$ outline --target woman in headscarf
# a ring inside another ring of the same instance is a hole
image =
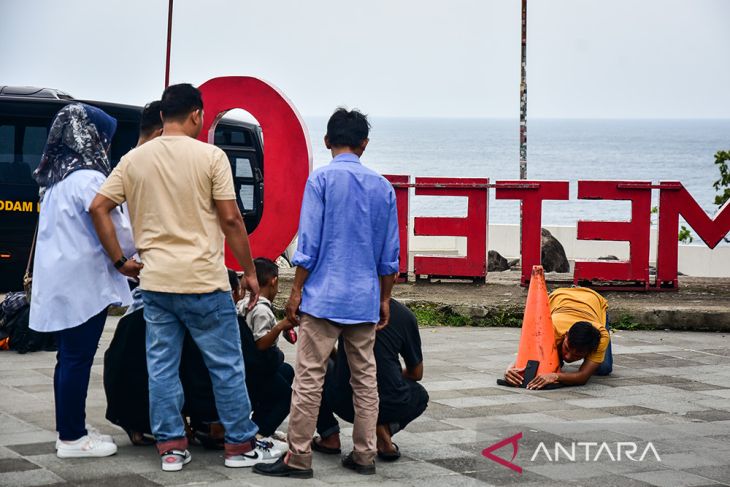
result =
[[[126,278],[112,266],[98,239],[88,209],[97,191],[111,171],[109,149],[117,125],[116,120],[98,108],[76,102],[62,108],[54,118],[40,164],[34,175],[40,187],[41,205],[35,255],[29,327],[38,331],[55,333],[58,349],[54,380],[58,458],[111,456],[118,450],[110,436],[101,434],[85,422],[85,406],[91,368],[110,305],[129,305],[131,298]],[[131,229],[126,217],[118,209],[112,218],[127,256],[134,253]]]

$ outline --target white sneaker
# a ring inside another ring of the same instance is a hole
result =
[[[254,465],[262,463],[267,464],[275,463],[284,452],[274,448],[272,443],[256,440],[256,447],[252,450],[246,453],[236,455],[226,456],[224,462],[226,467],[234,468],[251,467]]]
[[[115,443],[113,437],[107,434],[103,434],[96,428],[90,424],[86,424],[85,427],[89,436],[98,438],[101,441],[111,443]]]
[[[105,457],[113,455],[117,452],[117,446],[113,443],[99,441],[88,434],[73,442],[59,441],[57,445],[57,457],[62,458],[100,457]]]
[[[258,441],[265,443],[269,443],[272,445],[272,449],[277,450],[284,452],[288,451],[288,444],[286,440],[286,436],[284,436],[283,441],[276,433],[269,437],[261,437],[257,436]]]
[[[182,451],[180,450],[169,450],[161,454],[161,467],[163,471],[167,471],[169,472],[182,470],[183,466],[189,463],[192,459],[191,453],[187,450]]]
[[[86,424],[85,427],[87,430],[87,435],[92,438],[99,442],[103,442],[115,444],[115,443],[111,435],[103,434],[99,432],[96,428],[89,424]],[[58,450],[59,446],[62,442],[58,434],[57,435],[57,439],[55,445],[56,450]]]

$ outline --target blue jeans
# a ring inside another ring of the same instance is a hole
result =
[[[184,398],[179,372],[183,340],[186,328],[200,350],[210,375],[219,418],[225,429],[225,440],[227,444],[234,445],[251,442],[259,428],[250,420],[251,406],[245,383],[245,373],[236,310],[230,293],[222,291],[200,294],[182,294],[142,291],[146,324],[147,367],[149,375],[150,425],[158,444],[172,444],[185,438],[185,428],[181,414]]]
[[[613,362],[612,355],[612,347],[611,340],[609,340],[609,344],[605,351],[604,361],[600,365],[594,374],[598,376],[608,376],[612,371],[612,366]],[[606,330],[610,333],[611,329],[607,318],[606,323]]]

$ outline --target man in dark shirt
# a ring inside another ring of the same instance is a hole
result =
[[[374,350],[377,367],[377,379],[379,395],[379,412],[376,431],[378,455],[382,460],[391,461],[398,459],[400,455],[397,445],[392,442],[392,437],[425,411],[430,396],[419,382],[423,376],[423,358],[417,321],[415,315],[398,301],[391,299],[390,304],[391,313],[389,326],[377,332]],[[339,425],[333,413],[352,424],[354,417],[350,373],[344,347],[339,344],[335,360],[330,361],[325,382],[324,392],[316,429],[320,436],[313,441],[312,448],[317,451],[334,454],[340,453]],[[400,356],[406,365],[404,370],[401,365]]]

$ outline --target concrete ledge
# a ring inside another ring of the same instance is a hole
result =
[[[519,272],[509,271],[501,273],[489,273],[487,284],[444,282],[430,283],[426,282],[397,284],[394,290],[394,296],[409,306],[418,316],[420,324],[436,326],[520,327],[527,290],[519,286]],[[609,300],[609,319],[614,329],[677,330],[730,332],[730,278],[709,278],[681,277],[679,291],[655,292],[601,292]],[[282,309],[288,296],[293,273],[292,269],[282,269],[280,278],[281,290],[275,304]],[[548,286],[551,290],[560,287],[570,287],[570,282],[558,282],[566,276],[558,274],[548,274]]]

